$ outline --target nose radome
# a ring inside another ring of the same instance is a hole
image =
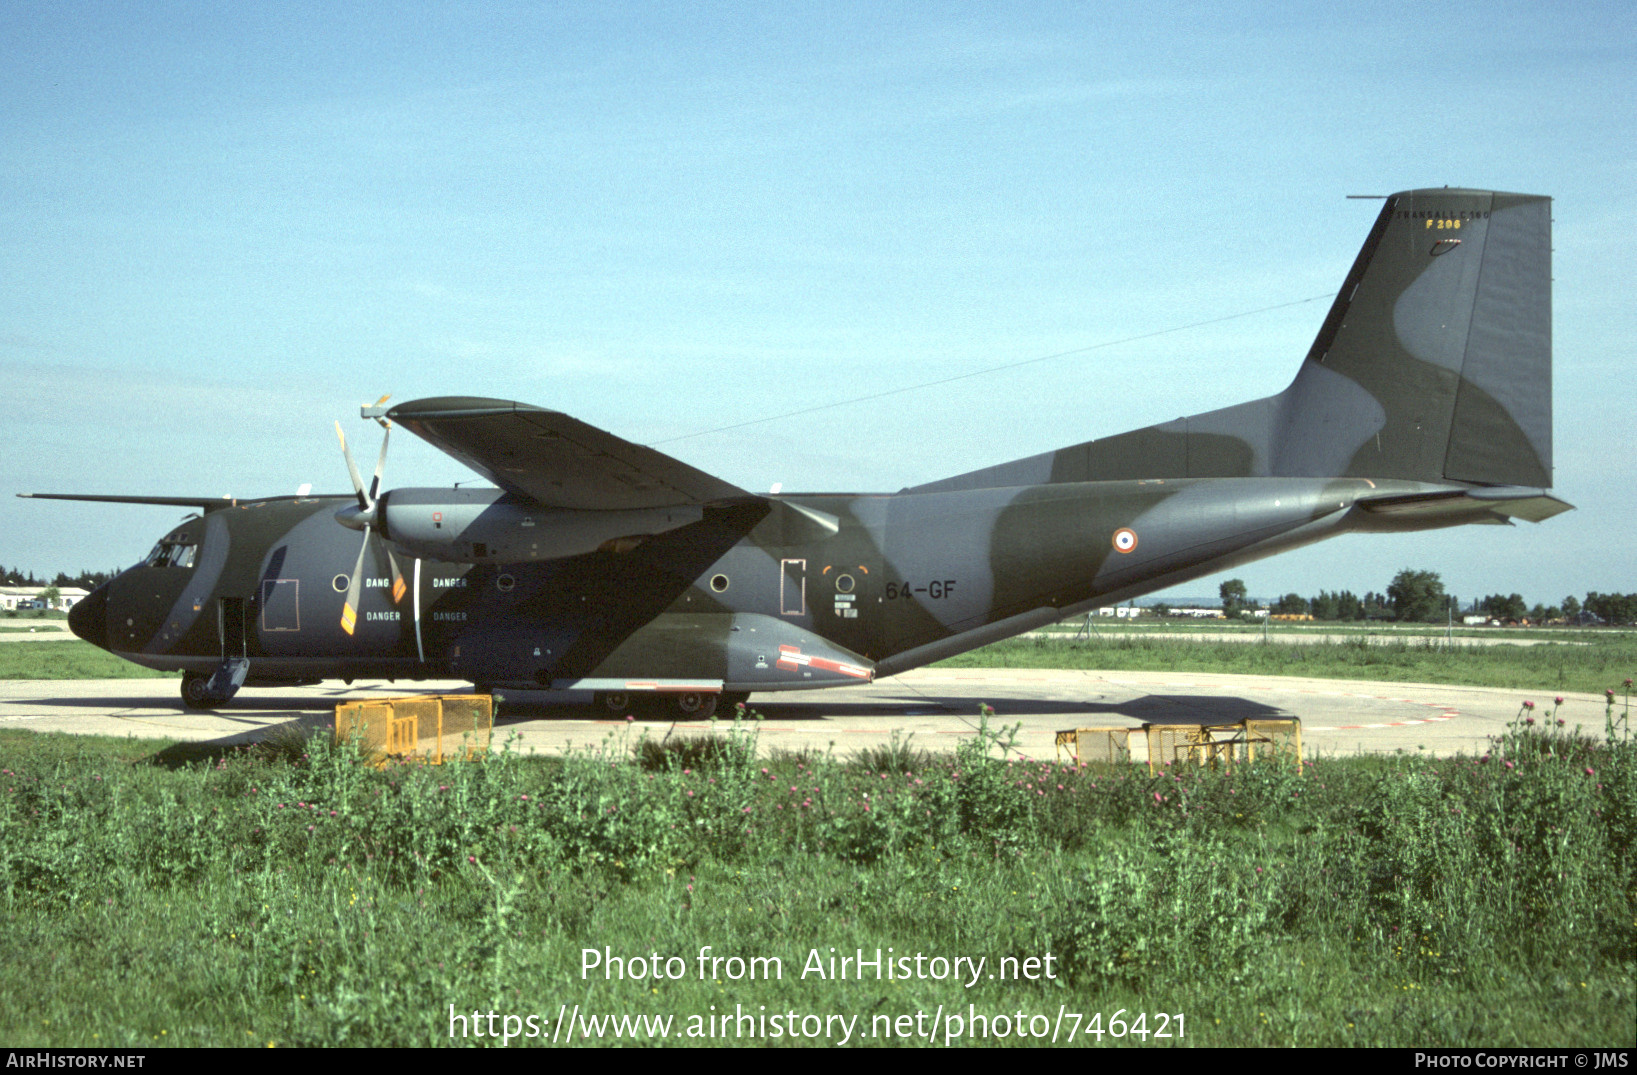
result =
[[[68,616],[69,627],[75,635],[99,647],[107,649],[107,612],[109,583],[104,583],[74,605],[70,610]]]

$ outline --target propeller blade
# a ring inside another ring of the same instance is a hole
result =
[[[355,629],[363,584],[363,572],[370,536],[366,529],[350,582],[340,622],[341,627],[347,634],[352,635]]]
[[[385,431],[375,469],[367,490],[348,446],[340,423],[336,421],[336,430],[359,505],[357,513],[345,508],[338,516],[339,521],[353,529],[363,529],[363,539],[342,612],[341,627],[350,635],[355,632],[363,585],[363,571],[372,536],[379,536],[390,566],[392,578],[392,598],[394,605],[400,602],[408,590],[396,559],[381,530],[381,521],[377,518],[381,484],[390,438],[391,423],[375,415]],[[364,408],[365,416],[382,407],[390,396],[382,396],[373,407]]]
[[[370,501],[366,498],[365,491],[361,476],[348,448],[340,423],[335,423],[337,433],[352,482],[359,501],[360,510],[368,511],[370,507]]]
[[[394,604],[400,603],[407,590],[407,586],[400,571],[396,558],[388,544],[383,539],[382,546],[386,553],[392,576],[392,596]]]
[[[369,501],[372,506],[376,502],[379,491],[390,435],[390,427],[386,425],[380,452],[369,490]]]

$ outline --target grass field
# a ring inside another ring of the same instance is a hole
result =
[[[757,761],[750,723],[719,746],[623,742],[560,760],[500,755],[483,764],[372,767],[317,740],[199,759],[196,748],[0,731],[0,1039],[14,1046],[293,1045],[434,1045],[511,1033],[510,1045],[547,1043],[567,1019],[573,1042],[656,1039],[677,1043],[1038,1043],[1050,1041],[1195,1045],[1637,1045],[1637,746],[1624,736],[1598,743],[1518,726],[1482,760],[1392,758],[1243,766],[1231,773],[1062,768],[1002,762],[1005,733],[992,730],[939,760],[902,745],[850,760],[810,755]],[[831,957],[879,951],[905,975],[815,976]],[[619,979],[584,971],[585,952],[659,961],[661,974]],[[985,960],[968,986],[931,958]]]
[[[1523,646],[1509,645],[1444,647],[1441,637],[1385,641],[1364,638],[1335,642],[1286,643],[1176,639],[1142,630],[1106,630],[1087,639],[1021,638],[1000,642],[942,662],[944,666],[1211,672],[1453,684],[1539,690],[1579,691],[1597,694],[1637,674],[1637,635],[1622,632],[1578,631],[1572,641]]]
[[[134,664],[79,639],[66,639],[62,641],[34,642],[0,642],[0,680],[94,679],[111,678],[174,678],[178,673],[159,672]]]

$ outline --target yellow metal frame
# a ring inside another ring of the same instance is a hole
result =
[[[1088,727],[1056,732],[1056,758],[1060,761],[1064,748],[1070,749],[1077,767],[1090,762],[1118,763],[1131,761],[1129,735],[1134,729],[1125,726],[1111,727]]]
[[[365,753],[383,758],[397,757],[441,764],[446,758],[462,754],[469,759],[488,754],[492,738],[493,704],[490,695],[424,695],[337,704],[334,735],[338,744],[356,738]]]
[[[1230,769],[1236,761],[1254,762],[1259,745],[1265,755],[1275,756],[1289,754],[1299,768],[1301,761],[1301,735],[1299,718],[1247,719],[1230,724],[1143,724],[1142,729],[1147,737],[1150,775],[1154,775],[1162,766],[1187,762],[1200,766],[1226,764]]]

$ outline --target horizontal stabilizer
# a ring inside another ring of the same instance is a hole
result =
[[[1478,488],[1393,496],[1358,501],[1358,507],[1371,514],[1428,520],[1447,519],[1453,523],[1458,516],[1489,515],[1497,522],[1520,519],[1536,523],[1573,509],[1571,505],[1539,489],[1520,487],[1484,487]]]

